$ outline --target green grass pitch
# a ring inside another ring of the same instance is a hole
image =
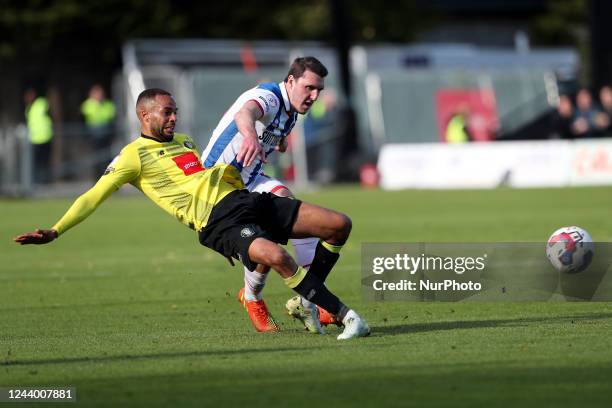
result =
[[[360,243],[365,242],[427,242],[544,241],[559,226],[575,224],[586,228],[597,241],[612,241],[612,188],[468,191],[362,191],[355,187],[341,187],[301,196],[307,200],[348,213],[353,218],[353,233],[328,281],[331,289],[366,318],[374,331],[369,338],[339,343],[333,335],[308,335],[282,311],[284,303],[292,294],[276,275],[270,276],[265,294],[268,305],[283,328],[279,334],[256,334],[234,296],[242,283],[241,269],[197,243],[196,235],[142,197],[112,197],[87,220],[50,245],[19,247],[10,240],[19,233],[52,225],[68,206],[71,200],[0,201],[2,240],[0,244],[0,386],[76,386],[78,406],[277,406],[467,406],[609,406],[612,396],[612,303],[569,302],[459,303],[368,302],[360,297]]]

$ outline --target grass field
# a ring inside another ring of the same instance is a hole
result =
[[[461,303],[364,302],[360,295],[360,246],[362,242],[479,241],[544,241],[555,228],[575,223],[587,229],[597,241],[612,241],[612,188],[528,190],[379,192],[343,187],[301,197],[348,213],[353,218],[354,230],[328,285],[367,319],[373,330],[372,337],[339,343],[334,335],[310,336],[282,312],[284,301],[292,295],[276,275],[269,278],[265,294],[269,307],[283,327],[279,334],[256,334],[234,297],[242,282],[241,270],[197,243],[196,236],[142,197],[112,197],[91,218],[50,245],[20,247],[10,241],[14,235],[39,227],[51,226],[70,204],[70,200],[0,201],[2,241],[0,245],[0,386],[76,386],[78,405],[87,406],[285,406],[479,406],[609,406],[612,399],[612,304],[579,302]]]

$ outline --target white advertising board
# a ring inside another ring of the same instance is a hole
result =
[[[572,163],[572,170],[571,174],[570,185],[612,185],[612,140],[608,139],[599,139],[601,140],[579,141],[575,142],[573,147],[574,151]]]
[[[378,165],[382,188],[390,190],[408,188],[441,189],[464,188],[494,188],[500,186],[523,187],[557,187],[575,185],[593,185],[612,184],[612,140],[607,139],[574,142],[558,140],[548,141],[531,141],[472,143],[456,145],[438,143],[418,144],[387,144],[381,149]]]

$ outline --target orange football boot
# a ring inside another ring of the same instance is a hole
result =
[[[244,294],[245,289],[243,287],[238,293],[238,301],[244,306],[255,329],[259,332],[277,332],[281,329],[270,314],[264,300],[254,301],[249,301],[245,299]]]
[[[336,318],[337,317],[319,306],[316,307],[319,309],[319,319],[322,326],[326,326],[332,324],[334,324],[340,327],[342,326],[342,323]]]

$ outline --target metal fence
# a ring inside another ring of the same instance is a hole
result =
[[[437,91],[444,89],[465,89],[490,90],[494,96],[499,123],[498,135],[506,134],[529,122],[550,109],[550,88],[547,89],[546,80],[551,75],[550,71],[542,70],[489,71],[485,72],[457,70],[427,71],[373,72],[366,76],[366,92],[370,130],[378,146],[384,143],[421,143],[442,141],[437,127],[435,95]]]
[[[367,157],[375,157],[383,143],[413,143],[436,142],[442,140],[435,96],[438,91],[446,89],[466,89],[487,90],[493,95],[498,122],[497,137],[502,138],[551,109],[558,96],[555,74],[558,68],[565,72],[575,67],[576,61],[571,51],[545,52],[522,55],[508,51],[481,52],[473,48],[372,46],[368,48],[356,47],[351,51],[351,65],[353,73],[352,105],[356,112],[359,148]],[[338,88],[338,65],[334,51],[316,43],[291,44],[277,42],[253,43],[248,46],[260,63],[256,70],[244,70],[240,58],[244,46],[242,42],[178,41],[142,41],[129,44],[124,49],[124,71],[115,78],[112,90],[118,113],[115,143],[110,152],[95,152],[88,141],[82,124],[62,124],[54,149],[53,181],[94,181],[98,175],[91,169],[110,160],[120,147],[139,135],[133,108],[136,96],[145,87],[160,87],[170,90],[176,98],[181,113],[176,131],[191,134],[202,150],[224,112],[242,92],[262,81],[282,81],[291,60],[297,55],[316,55],[330,70],[324,93],[336,93],[335,107],[341,107],[347,102]],[[327,120],[315,121],[312,112],[300,120],[293,135],[292,150],[275,163],[278,177],[292,177],[303,187],[311,181],[327,182],[333,178],[338,142],[338,124],[334,119],[334,109],[329,107]],[[36,189],[32,181],[32,157],[23,125],[0,130],[0,193],[5,194],[26,194]],[[410,61],[428,62],[429,66],[410,67]]]
[[[0,128],[0,195],[9,196],[52,195],[59,190],[57,183],[67,184],[72,183],[91,184],[101,175],[104,168],[117,153],[126,140],[119,131],[114,132],[112,145],[106,149],[99,149],[89,136],[88,130],[84,124],[78,123],[64,123],[54,127],[54,135],[50,143],[49,161],[47,166],[43,169],[41,163],[37,163],[33,145],[30,144],[26,126],[22,124]],[[40,173],[44,174],[44,181],[36,179]]]

